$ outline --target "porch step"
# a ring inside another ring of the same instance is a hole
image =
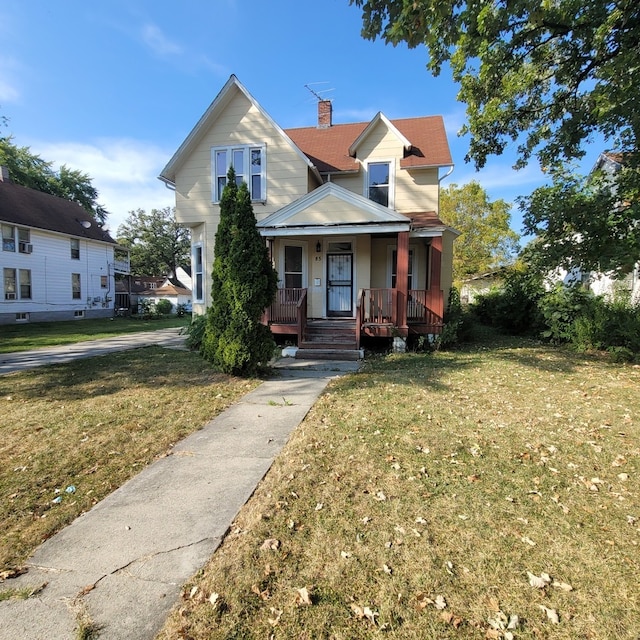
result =
[[[349,340],[340,340],[338,339],[329,341],[326,337],[321,340],[305,340],[301,341],[299,347],[303,349],[314,350],[357,350],[357,346],[355,339]]]
[[[299,345],[301,348],[316,349],[357,349],[355,323],[353,320],[333,320],[329,321],[311,321],[307,323],[304,336]]]
[[[295,359],[316,360],[356,361],[362,359],[362,354],[360,350],[356,349],[346,349],[324,348],[320,349],[298,348],[295,355]]]

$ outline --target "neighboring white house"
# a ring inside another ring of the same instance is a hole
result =
[[[551,273],[546,279],[545,285],[549,289],[559,281],[568,286],[580,283],[589,288],[594,294],[603,296],[609,300],[621,296],[627,297],[634,303],[640,303],[640,262],[636,262],[632,271],[619,278],[615,274],[592,271],[586,271],[576,268],[570,270],[558,269]],[[599,156],[591,172],[601,171],[606,175],[613,176],[622,169],[622,157],[620,153],[602,152]]]
[[[2,272],[2,294],[0,298],[0,325],[20,322],[53,321],[114,316],[115,276],[129,273],[128,253],[119,247],[106,231],[77,203],[15,184],[11,181],[6,167],[2,167],[0,173],[0,223],[2,239],[0,250],[0,268]]]

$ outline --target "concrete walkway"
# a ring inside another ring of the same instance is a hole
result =
[[[157,345],[169,347],[176,347],[184,345],[185,337],[180,334],[180,328],[170,328],[153,331],[141,332],[120,335],[112,338],[106,338],[21,352],[0,354],[0,375],[45,365],[68,362],[75,359],[92,357],[141,347]]]
[[[358,362],[307,361],[284,359],[275,364],[277,373],[205,426],[176,445],[170,455],[155,462],[55,536],[43,543],[28,561],[28,573],[0,584],[0,589],[47,586],[27,600],[12,599],[0,603],[0,640],[71,640],[76,637],[79,620],[84,617],[98,626],[100,640],[145,640],[154,638],[180,594],[181,585],[202,567],[218,547],[238,511],[244,505],[288,439],[332,378],[357,370]],[[61,362],[73,352],[77,358],[106,353],[118,342],[122,348],[164,343],[157,335],[118,338],[110,345],[85,345],[84,356],[76,350],[79,346],[60,348],[67,353],[51,353],[52,362]],[[167,330],[165,345],[180,346],[180,336]],[[23,368],[36,366],[34,352],[21,361]],[[2,367],[19,366],[15,359],[11,365],[3,355]],[[40,355],[40,364],[47,364],[44,353]]]

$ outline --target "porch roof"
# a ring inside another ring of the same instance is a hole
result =
[[[337,185],[329,182],[284,207],[256,224],[262,236],[313,235],[335,235],[347,233],[355,234],[409,231],[411,227],[411,220],[407,217]]]

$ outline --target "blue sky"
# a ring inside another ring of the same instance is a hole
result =
[[[174,204],[173,195],[156,177],[232,73],[236,75],[254,97],[283,128],[310,126],[316,123],[316,100],[304,85],[308,85],[333,101],[334,123],[370,120],[379,110],[390,118],[443,114],[456,169],[444,184],[479,180],[493,201],[500,198],[512,203],[544,182],[536,166],[513,172],[513,155],[492,158],[480,173],[464,161],[468,141],[456,135],[465,120],[465,106],[456,100],[457,88],[446,71],[436,79],[426,71],[427,51],[362,39],[360,11],[343,0],[185,0],[181,3],[164,0],[65,0],[55,3],[45,0],[4,0],[0,7],[0,113],[10,120],[2,135],[11,134],[18,146],[28,146],[44,159],[86,171],[100,193],[99,201],[110,211],[108,226],[114,234],[130,210],[158,208]],[[511,226],[520,233],[521,219],[514,206]],[[586,160],[594,164],[599,150],[594,150]]]

